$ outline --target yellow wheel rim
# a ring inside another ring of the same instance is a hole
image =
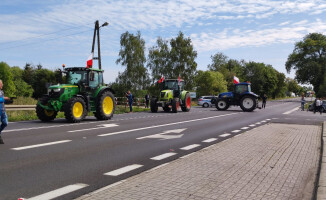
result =
[[[103,103],[103,111],[105,115],[111,114],[113,110],[113,101],[111,97],[108,96],[104,98]]]
[[[44,110],[45,115],[49,117],[53,116],[54,115],[54,111],[48,110]]]
[[[78,118],[82,116],[83,112],[83,106],[80,102],[76,102],[73,107],[73,113],[74,117]]]

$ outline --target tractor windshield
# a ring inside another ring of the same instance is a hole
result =
[[[169,89],[167,90],[178,90],[178,80],[167,80],[164,82],[164,86],[163,89],[165,90]],[[181,80],[181,90],[183,90],[184,84],[183,80],[182,82]]]
[[[87,72],[85,71],[68,71],[66,79],[67,80],[67,84],[72,84],[74,85],[82,82],[86,83]]]
[[[251,92],[251,88],[250,85],[236,85],[236,91],[235,92],[239,94],[246,92]]]

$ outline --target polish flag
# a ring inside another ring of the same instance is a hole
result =
[[[160,84],[163,80],[164,82],[164,79],[163,74],[161,78],[158,82]]]
[[[234,84],[238,84],[239,82],[239,77],[238,79],[235,75],[233,81]]]
[[[93,62],[93,53],[91,53],[87,60],[87,68],[92,68]]]

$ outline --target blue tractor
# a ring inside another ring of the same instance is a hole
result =
[[[230,92],[220,93],[218,97],[212,100],[212,103],[215,103],[217,109],[220,110],[226,110],[228,109],[230,105],[236,106],[240,106],[242,110],[246,112],[250,112],[258,108],[258,95],[252,92],[251,91],[251,84],[247,82],[243,82],[241,83],[235,84],[235,87],[234,92]]]

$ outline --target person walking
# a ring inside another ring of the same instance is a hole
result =
[[[7,116],[5,110],[4,102],[8,100],[10,100],[10,98],[4,96],[4,92],[2,91],[3,85],[3,83],[1,79],[0,81],[0,119],[1,123],[0,130],[0,144],[4,144],[4,142],[1,136],[1,133],[6,126],[8,125],[8,121]]]
[[[145,104],[145,108],[149,108],[149,96],[148,92],[145,96],[145,102],[146,100]]]
[[[305,94],[302,94],[301,101],[301,110],[304,111],[305,100],[304,95]]]
[[[314,112],[315,114],[317,110],[318,111],[320,112],[321,115],[322,113],[322,100],[321,102],[320,98],[315,98],[317,99],[315,103],[315,106],[316,108]]]
[[[265,110],[266,104],[267,97],[265,93],[262,98],[262,108],[264,108]]]
[[[126,96],[128,99],[129,106],[130,108],[130,112],[134,111],[132,109],[133,100],[133,96],[131,92],[129,90],[126,94]]]

